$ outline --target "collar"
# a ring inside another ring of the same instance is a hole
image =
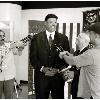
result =
[[[86,48],[86,46],[82,48],[81,47],[80,52],[85,48]]]
[[[54,39],[55,31],[53,32],[48,32],[46,29],[46,33],[48,40],[51,33],[52,35],[51,34],[52,38],[53,39]]]

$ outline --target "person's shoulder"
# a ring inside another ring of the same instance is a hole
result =
[[[83,53],[90,55],[93,55],[95,50],[96,49],[92,48],[87,50]]]
[[[42,31],[40,32],[35,34],[34,36],[40,36],[45,33],[46,33],[46,31]]]
[[[35,40],[41,37],[41,35],[42,37],[45,32],[46,31],[44,31],[42,31],[42,32],[34,34],[32,40]]]
[[[66,40],[67,39],[68,41],[68,38],[65,34],[57,32],[58,36],[63,39]]]
[[[66,35],[62,33],[56,32],[57,34],[63,37],[68,37]]]
[[[34,33],[32,40],[36,39],[38,37],[39,33]]]

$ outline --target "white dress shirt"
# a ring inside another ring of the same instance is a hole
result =
[[[49,39],[50,33],[53,40],[54,39],[55,31],[53,32],[48,32],[46,29],[46,34],[49,41]]]

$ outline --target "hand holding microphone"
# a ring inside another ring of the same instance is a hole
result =
[[[64,55],[69,56],[73,56],[73,54],[71,54],[67,51],[62,51],[64,52],[60,52],[59,55],[60,59],[63,59]]]

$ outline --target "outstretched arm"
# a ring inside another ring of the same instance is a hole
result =
[[[80,67],[85,66],[92,65],[94,61],[92,55],[91,51],[89,50],[88,50],[82,54],[78,56],[74,56],[70,55],[70,53],[66,51],[67,52],[60,52],[59,56],[60,58],[66,60],[64,61],[70,65],[75,65],[76,67]]]
[[[73,62],[74,56],[67,51],[63,51],[65,52],[60,52],[59,56],[60,58],[66,60],[64,61],[70,65],[75,65],[74,60]]]
[[[14,47],[19,48],[24,48],[27,44],[27,42],[31,40],[33,38],[33,34],[31,34],[26,37],[18,41],[14,42],[10,45],[11,49],[16,48]]]

